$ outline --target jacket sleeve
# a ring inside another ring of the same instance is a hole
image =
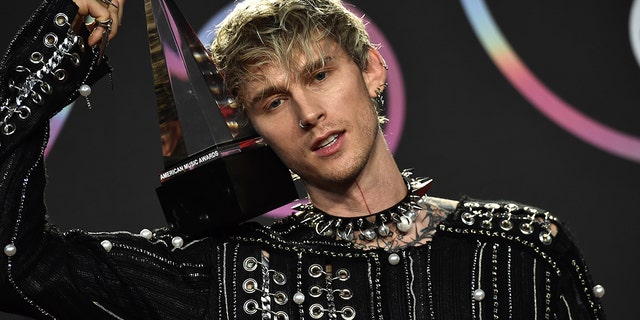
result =
[[[562,271],[559,277],[556,296],[557,312],[558,319],[590,319],[601,320],[605,319],[604,310],[600,299],[604,296],[604,287],[594,283],[582,254],[566,227],[562,224],[558,222],[558,232],[554,240],[556,243],[550,253],[558,264],[558,268]]]
[[[98,64],[97,49],[88,47],[85,42],[89,34],[85,27],[75,32],[71,24],[79,8],[70,0],[51,0],[43,2],[12,40],[0,66],[0,246],[4,252],[0,257],[0,310],[45,319],[150,319],[203,318],[202,314],[207,307],[209,244],[207,240],[184,244],[165,233],[150,232],[139,235],[127,233],[89,233],[78,231],[62,233],[48,223],[43,195],[46,179],[43,155],[48,138],[49,118],[79,96],[80,86],[92,84],[111,70],[105,58]]]

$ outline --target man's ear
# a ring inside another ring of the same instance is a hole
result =
[[[374,48],[370,48],[368,54],[368,61],[366,69],[362,72],[366,87],[369,94],[371,98],[375,98],[378,94],[379,90],[383,90],[386,82],[387,71],[387,67],[386,63],[381,55],[378,50]]]

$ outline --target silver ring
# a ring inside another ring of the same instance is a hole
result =
[[[308,125],[304,125],[302,122],[302,120],[299,120],[298,124],[300,128],[304,129],[308,127]]]
[[[97,27],[102,27],[109,31],[111,31],[113,21],[114,20],[110,18],[104,21],[100,21],[96,19]]]

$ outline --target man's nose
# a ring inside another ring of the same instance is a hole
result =
[[[296,98],[294,98],[296,106],[297,114],[299,118],[298,124],[302,129],[306,129],[315,126],[326,117],[326,111],[322,104],[321,99],[319,99],[312,94],[303,94]]]

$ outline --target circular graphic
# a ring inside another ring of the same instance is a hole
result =
[[[630,42],[634,56],[640,66],[640,0],[635,0],[631,7],[629,19],[629,32]]]
[[[483,0],[460,0],[473,29],[485,50],[502,73],[520,93],[524,97],[543,114],[556,124],[580,139],[602,150],[619,157],[632,161],[640,163],[640,138],[620,131],[616,129],[605,125],[585,115],[559,97],[541,82],[517,55],[500,30]],[[635,2],[632,17],[632,28],[639,29],[635,24],[640,24],[638,14],[638,6]],[[632,43],[640,41],[638,31],[632,31]],[[634,47],[634,51],[640,52],[640,44]]]

